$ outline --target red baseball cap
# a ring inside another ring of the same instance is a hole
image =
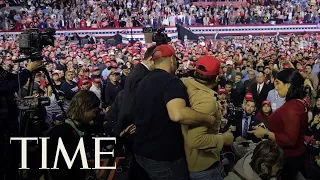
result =
[[[54,70],[52,73],[52,75],[57,74],[59,74],[59,70]]]
[[[212,56],[201,56],[196,63],[196,71],[201,74],[203,75],[212,76],[217,75],[219,74],[220,66],[220,61],[216,58]],[[203,66],[204,68],[204,69],[202,68]]]
[[[291,67],[290,66],[288,63],[284,63],[283,65],[283,69],[287,69]]]
[[[271,106],[271,102],[267,100],[266,100],[262,102],[262,106],[264,106],[266,104],[270,106]]]
[[[226,89],[224,88],[220,88],[218,91],[218,93],[219,95],[224,94],[226,94]]]
[[[94,83],[100,83],[101,81],[101,79],[99,78],[95,78],[91,81]]]
[[[158,59],[162,57],[169,57],[174,56],[178,59],[176,56],[176,54],[174,48],[170,45],[160,45],[156,47],[153,52],[152,56],[152,60]]]
[[[97,67],[93,67],[95,68],[92,68],[91,72],[93,72],[99,70],[99,68]]]
[[[80,79],[79,86],[81,86],[87,84],[89,84],[89,81],[85,79],[81,80]]]
[[[253,94],[251,93],[246,93],[245,98],[243,98],[247,101],[253,101]]]

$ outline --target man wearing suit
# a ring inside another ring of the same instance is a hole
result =
[[[235,127],[236,127],[234,132],[233,130],[234,137],[235,137],[237,141],[240,137],[241,140],[241,137],[247,140],[252,140],[253,142],[257,142],[261,140],[257,139],[254,135],[248,133],[252,128],[252,126],[256,126],[261,123],[260,122],[253,114],[255,112],[256,108],[255,103],[252,96],[247,94],[245,98],[246,102],[244,106],[244,111],[245,112],[236,114],[236,117],[234,122],[231,122],[231,125]],[[230,129],[234,130],[233,128]]]
[[[271,87],[271,86],[265,83],[264,82],[264,74],[260,72],[261,73],[258,73],[256,81],[258,82],[252,84],[250,90],[250,91],[253,95],[253,98],[256,104],[257,111],[259,111],[262,107],[262,102],[267,99],[268,93],[272,88]]]
[[[97,41],[96,37],[95,37],[91,35],[88,37],[88,43],[91,44],[96,44],[97,42]]]
[[[115,136],[119,136],[122,131],[132,124],[134,119],[134,109],[136,93],[138,86],[140,82],[144,77],[148,75],[151,70],[153,70],[153,62],[151,59],[153,51],[156,46],[151,46],[146,51],[144,56],[144,60],[135,67],[126,79],[120,111],[118,116],[117,123],[115,129]],[[130,171],[128,177],[131,179],[146,179],[146,180],[150,179],[147,173],[136,163],[134,158],[133,158],[130,165]],[[132,148],[132,140],[129,136],[129,142],[128,148]]]

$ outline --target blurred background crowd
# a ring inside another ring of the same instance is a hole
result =
[[[305,136],[305,143],[313,163],[318,161],[313,161],[319,152],[320,130],[320,33],[300,33],[247,36],[231,36],[213,39],[205,37],[195,41],[185,40],[189,43],[177,40],[167,43],[174,48],[179,63],[175,75],[180,78],[193,76],[195,71],[198,59],[204,56],[215,56],[220,62],[218,77],[218,86],[215,90],[217,99],[221,107],[222,118],[220,128],[220,133],[224,133],[232,126],[241,126],[230,122],[242,120],[243,115],[254,117],[268,128],[268,117],[286,102],[285,97],[280,97],[275,88],[275,83],[279,72],[286,69],[294,69],[302,75],[305,94],[306,109],[308,117],[308,129],[301,131]],[[19,31],[30,28],[81,29],[123,27],[140,27],[148,25],[154,27],[182,25],[187,26],[218,26],[260,24],[307,24],[320,23],[320,1],[311,0],[249,0],[237,7],[233,6],[233,1],[219,1],[219,6],[202,5],[194,5],[195,1],[167,0],[154,1],[150,0],[84,0],[58,1],[34,0],[22,1],[17,0],[9,2],[0,1],[1,8],[0,13],[1,30],[9,32],[1,36],[0,43],[0,65],[5,71],[16,74],[28,66],[28,62],[15,63],[20,56],[18,36],[8,31]],[[34,82],[29,81],[16,94],[22,98],[28,95],[28,87],[33,83],[33,96],[40,97],[49,97],[51,101],[50,105],[44,108],[41,115],[45,120],[45,127],[53,127],[60,123],[62,112],[58,105],[59,100],[64,99],[64,110],[68,110],[72,99],[80,90],[88,90],[94,93],[99,99],[102,111],[101,118],[96,125],[96,131],[107,131],[109,135],[114,136],[114,128],[118,118],[117,104],[125,87],[126,79],[137,66],[152,57],[152,51],[148,53],[148,49],[154,45],[135,41],[128,43],[118,42],[112,45],[105,40],[90,36],[87,43],[81,43],[81,39],[76,33],[69,35],[62,35],[56,39],[53,46],[45,47],[42,52],[44,66],[54,82],[54,88],[58,90],[59,97],[55,97],[53,90],[42,70],[36,73]],[[319,172],[319,167],[314,168],[313,164],[308,163],[302,173],[305,177],[318,178],[314,171]],[[238,131],[234,138],[238,140],[245,139],[256,142],[257,138]],[[247,102],[255,102],[248,106]]]

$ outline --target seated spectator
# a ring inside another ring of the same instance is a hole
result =
[[[264,180],[277,179],[279,176],[283,167],[285,159],[284,154],[282,150],[275,142],[270,140],[266,140],[259,143],[252,152],[249,153],[239,160],[235,166],[233,171],[229,173],[227,177],[224,178],[224,180]]]

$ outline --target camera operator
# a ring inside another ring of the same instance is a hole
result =
[[[61,138],[64,143],[66,150],[69,155],[74,153],[77,148],[79,140],[87,134],[94,123],[94,119],[96,118],[97,112],[99,110],[100,102],[99,98],[92,92],[87,90],[80,90],[72,99],[67,114],[67,118],[63,124],[54,127],[47,135],[51,138],[48,142],[48,163],[49,167],[53,167],[54,162],[58,143],[58,139]],[[69,179],[84,180],[89,177],[94,178],[95,174],[91,171],[82,169],[82,162],[79,154],[78,153],[71,169],[68,168],[62,156],[59,157],[57,167],[60,169],[50,170],[50,175],[52,180],[71,180]]]
[[[14,93],[18,92],[19,88],[24,86],[28,81],[32,74],[32,72],[36,70],[42,66],[42,61],[35,61],[28,64],[27,68],[22,71],[19,75],[13,74],[6,71],[0,66],[0,133],[1,131],[0,138],[1,143],[0,152],[0,179],[6,179],[15,180],[18,173],[18,151],[17,144],[13,144],[9,146],[9,137],[14,136],[19,136],[18,110],[16,102]]]

